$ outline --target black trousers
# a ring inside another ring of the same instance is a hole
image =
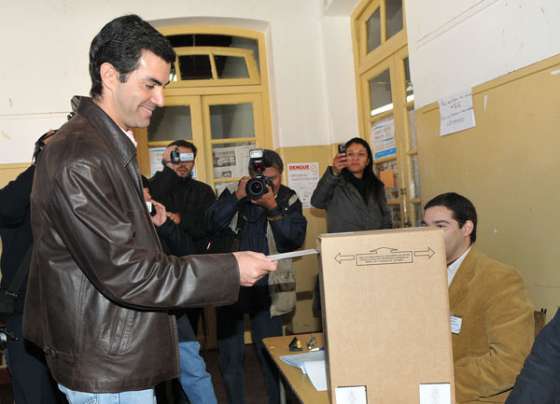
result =
[[[63,394],[59,391],[57,386],[51,376],[45,361],[42,351],[30,342],[24,340],[22,336],[22,315],[11,317],[7,322],[7,329],[18,338],[18,341],[9,341],[7,345],[7,362],[10,373],[14,398],[16,404],[56,404],[67,403]]]
[[[244,311],[240,309],[239,304],[217,308],[218,350],[220,369],[230,404],[245,404],[244,351]],[[271,317],[269,309],[262,309],[248,312],[250,316],[252,337],[265,383],[269,404],[279,404],[280,400],[279,382],[280,382],[278,370],[267,352],[262,341],[263,338],[282,335],[282,319],[278,317]]]

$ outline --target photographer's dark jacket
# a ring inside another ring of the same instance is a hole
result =
[[[149,180],[150,190],[153,199],[161,203],[166,207],[167,211],[181,214],[181,220],[180,227],[189,234],[193,241],[196,253],[203,253],[209,241],[208,230],[206,226],[205,215],[206,211],[216,199],[214,192],[210,186],[202,182],[196,180],[190,177],[184,178],[177,176],[175,172],[168,167],[164,167],[163,171],[159,171]]]
[[[277,208],[269,211],[245,198],[238,201],[235,195],[226,188],[208,211],[209,227],[213,233],[228,232],[236,233],[235,248],[241,251],[249,250],[266,254],[292,251],[301,247],[305,240],[307,221],[302,212],[302,205],[295,192],[282,184],[276,197]],[[295,280],[290,260],[281,260],[277,270],[260,280],[253,288],[261,291],[255,294],[262,297],[259,302],[244,302],[246,288],[241,288],[240,301],[242,306],[251,304],[252,309],[270,309],[272,316],[288,313],[293,310],[295,303]]]
[[[2,277],[1,284],[4,288],[8,287],[32,243],[32,235],[30,223],[30,198],[33,179],[33,175],[35,167],[32,165],[24,171],[14,180],[9,182],[4,188],[0,189],[0,234],[2,242],[2,254],[0,262],[0,266],[2,273]],[[16,313],[22,313],[25,291],[25,282],[19,292],[19,296],[16,302]]]
[[[62,127],[43,152],[37,165],[31,200],[34,244],[24,315],[24,336],[44,349],[50,370],[57,382],[73,390],[89,392],[116,392],[151,388],[159,382],[176,377],[178,373],[178,346],[175,319],[167,310],[194,305],[231,303],[236,300],[239,289],[239,270],[232,254],[178,258],[164,254],[146,208],[136,161],[136,150],[122,130],[90,99],[81,99],[77,114]]]
[[[195,249],[193,241],[190,235],[183,230],[180,226],[168,218],[165,223],[155,229],[158,235],[165,253],[180,257],[193,254]],[[177,321],[177,328],[179,341],[196,341],[196,336],[187,315],[187,310],[181,310],[174,313]]]

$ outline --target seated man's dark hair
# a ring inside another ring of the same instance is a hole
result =
[[[90,95],[94,98],[102,96],[102,84],[100,74],[100,66],[104,63],[110,63],[119,73],[120,82],[126,82],[129,73],[137,69],[142,50],[150,51],[171,65],[175,60],[176,55],[168,40],[151,25],[136,15],[127,15],[117,18],[107,23],[95,37],[91,43],[89,57],[89,70],[92,83],[90,91]]]
[[[454,219],[458,222],[461,229],[468,219],[473,223],[473,230],[470,235],[471,245],[476,241],[477,219],[477,213],[475,208],[471,201],[462,195],[451,192],[438,195],[432,199],[424,206],[424,211],[431,207],[442,206],[452,211]]]
[[[166,147],[170,147],[174,146],[187,148],[191,149],[194,156],[196,158],[197,153],[197,149],[195,145],[192,143],[188,141],[184,140],[177,140],[172,142]]]

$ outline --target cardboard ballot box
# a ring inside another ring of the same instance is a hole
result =
[[[414,229],[328,234],[320,236],[323,321],[326,340],[329,389],[332,403],[407,404],[450,404],[455,402],[453,364],[450,328],[447,276],[444,245],[441,231],[436,229],[419,228]]]

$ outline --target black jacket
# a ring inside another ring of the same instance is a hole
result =
[[[505,404],[560,404],[560,309],[554,317],[543,329],[536,338],[532,349],[518,377],[515,385]]]
[[[2,274],[2,286],[6,287],[10,284],[24,257],[27,251],[32,246],[32,233],[30,223],[30,197],[34,171],[35,167],[32,165],[23,172],[14,180],[9,182],[4,188],[0,189],[0,234],[2,241],[2,255],[0,261],[0,266]],[[22,313],[25,293],[25,281],[19,292],[19,296],[16,302],[16,312]]]
[[[214,233],[231,231],[229,227],[237,212],[237,224],[236,228],[238,245],[234,248],[243,251],[247,250],[269,254],[267,229],[269,222],[278,252],[287,252],[295,250],[302,246],[305,240],[307,221],[302,212],[302,205],[295,192],[282,184],[276,197],[278,207],[270,212],[246,198],[239,200],[228,189],[224,190],[218,199],[207,212],[210,230]],[[252,288],[241,288],[238,304],[244,312],[269,310],[271,302],[267,275],[258,281]]]
[[[34,244],[24,312],[24,336],[44,349],[51,373],[57,382],[73,390],[92,392],[118,392],[151,388],[159,382],[176,377],[179,370],[178,345],[175,318],[167,312],[171,309],[207,304],[229,304],[237,298],[239,287],[239,273],[235,258],[231,255],[175,257],[164,254],[146,208],[136,161],[136,150],[122,130],[91,99],[82,99],[76,115],[61,128],[42,153],[36,168],[31,199],[31,215]]]
[[[190,235],[183,230],[178,224],[174,223],[171,219],[167,219],[167,221],[160,226],[156,228],[159,237],[165,252],[179,257],[194,254],[194,244]],[[196,341],[196,336],[192,326],[185,310],[181,310],[174,313],[177,320],[177,328],[179,341]]]
[[[205,215],[206,210],[212,205],[216,198],[214,192],[210,186],[202,182],[196,180],[190,177],[184,178],[177,176],[175,172],[168,167],[164,167],[163,171],[159,171],[149,180],[150,192],[153,199],[161,203],[166,207],[167,211],[181,214],[181,221],[180,225],[183,230],[189,234],[192,239],[195,248],[194,252],[199,253],[203,253],[209,241],[208,230],[206,226]]]
[[[245,197],[239,201],[228,189],[224,190],[218,199],[207,212],[207,218],[211,232],[215,233],[226,230],[237,212],[238,213],[239,247],[240,251],[248,250],[268,254],[267,225],[270,222],[274,239],[278,252],[287,252],[292,251],[302,246],[305,240],[307,221],[302,212],[302,205],[294,191],[282,184],[276,197],[278,207],[273,211],[268,211],[264,208],[253,203]]]

